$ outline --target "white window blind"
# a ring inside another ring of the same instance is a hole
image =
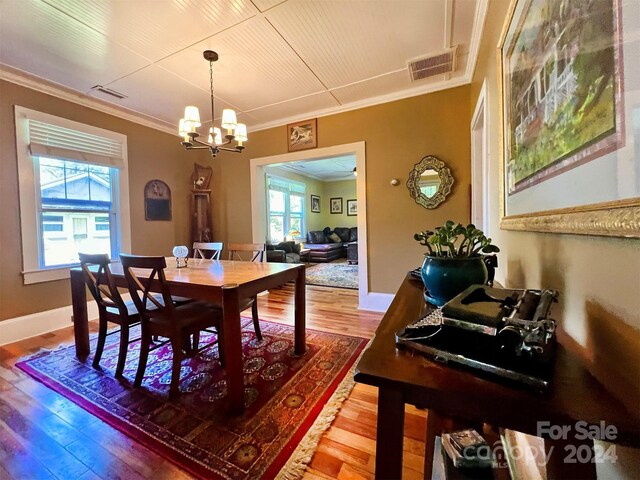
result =
[[[287,193],[297,193],[303,195],[305,194],[305,185],[301,183],[294,182],[290,180],[278,178],[279,177],[268,176],[268,189],[280,191]]]
[[[43,122],[32,118],[28,118],[29,149],[32,156],[45,156],[81,162],[108,166],[120,169],[124,167],[122,143],[114,139],[104,137]]]

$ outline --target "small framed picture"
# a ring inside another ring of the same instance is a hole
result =
[[[343,199],[341,198],[330,198],[330,213],[333,214],[342,214],[343,212]]]
[[[288,150],[289,152],[313,148],[317,148],[317,119],[312,119],[286,125],[287,127],[287,134]]]
[[[312,193],[311,198],[311,212],[314,213],[320,213],[320,196],[314,195]]]
[[[357,200],[355,199],[349,199],[346,201],[347,215],[348,216],[357,216]]]

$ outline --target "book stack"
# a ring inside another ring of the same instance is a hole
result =
[[[456,468],[483,468],[492,467],[494,460],[493,454],[490,447],[481,435],[473,429],[467,429],[442,435],[442,447]]]

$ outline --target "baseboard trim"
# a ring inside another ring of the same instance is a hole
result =
[[[393,294],[370,292],[360,296],[358,310],[364,310],[380,312],[386,312],[392,302],[394,298]]]
[[[54,331],[72,325],[72,305],[67,306],[14,318],[5,320],[0,322],[0,346],[15,342]],[[90,320],[98,317],[97,303],[92,300],[87,303],[87,313]]]

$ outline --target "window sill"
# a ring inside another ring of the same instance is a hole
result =
[[[53,281],[70,278],[70,272],[69,274],[70,265],[65,267],[27,271],[23,271],[23,283],[26,285]]]

